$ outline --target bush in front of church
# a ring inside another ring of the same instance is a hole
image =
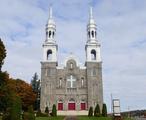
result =
[[[57,105],[53,104],[52,112],[51,115],[53,116],[57,116],[57,111],[56,106]]]
[[[28,112],[24,112],[23,116],[23,120],[35,120],[35,115],[33,110],[33,106],[29,106],[28,108]]]
[[[103,104],[102,112],[102,116],[105,117],[107,117],[107,109],[106,104]]]
[[[45,113],[48,114],[49,114],[49,112],[48,105],[45,109]]]
[[[40,109],[39,109],[37,113],[36,112],[36,117],[48,117],[48,114],[44,113],[42,113]]]
[[[94,116],[97,117],[101,116],[100,111],[100,109],[99,104],[97,104],[94,110]]]
[[[93,116],[93,107],[90,107],[88,113],[89,118],[90,117]]]

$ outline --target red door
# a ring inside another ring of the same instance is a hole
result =
[[[85,110],[86,108],[86,104],[85,103],[81,103],[81,110]]]
[[[68,110],[75,110],[75,103],[68,103]]]
[[[58,103],[58,110],[63,110],[63,103]]]

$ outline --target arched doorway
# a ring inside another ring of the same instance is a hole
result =
[[[85,100],[82,100],[80,104],[80,109],[82,110],[86,110],[86,104]]]
[[[60,100],[58,102],[58,110],[61,110],[59,111],[63,110],[63,102],[64,101]]]
[[[68,110],[75,110],[76,108],[75,100],[72,98],[71,98],[68,103]]]

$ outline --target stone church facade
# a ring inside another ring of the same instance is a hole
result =
[[[43,60],[41,63],[41,100],[40,107],[41,111],[44,111],[47,106],[48,106],[51,111],[53,104],[56,104],[57,110],[60,111],[86,111],[91,107],[89,106],[95,107],[97,103],[100,105],[100,109],[102,109],[103,101],[103,95],[102,74],[102,63],[100,55],[100,44],[98,40],[97,39],[97,27],[95,21],[93,17],[92,8],[90,9],[90,13],[89,22],[87,26],[87,41],[85,46],[86,58],[84,66],[81,66],[75,56],[71,54],[65,61],[64,67],[60,67],[58,64],[57,54],[58,50],[58,46],[56,40],[55,42],[56,30],[56,25],[53,19],[52,14],[52,10],[50,7],[50,13],[48,21],[46,27],[46,40],[44,41],[43,48]]]

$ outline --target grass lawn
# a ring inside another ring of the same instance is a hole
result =
[[[97,117],[92,117],[84,116],[80,116],[76,118],[78,118],[78,120],[111,120],[111,118],[107,117],[99,117],[101,118]]]
[[[64,118],[64,116],[59,116],[55,117],[37,117],[36,120],[63,120]]]
[[[79,119],[77,120],[111,120],[111,118],[104,117],[96,118],[98,117],[93,117],[81,116],[76,117]],[[56,117],[39,117],[35,120],[63,120],[65,118],[63,116],[60,116]]]

